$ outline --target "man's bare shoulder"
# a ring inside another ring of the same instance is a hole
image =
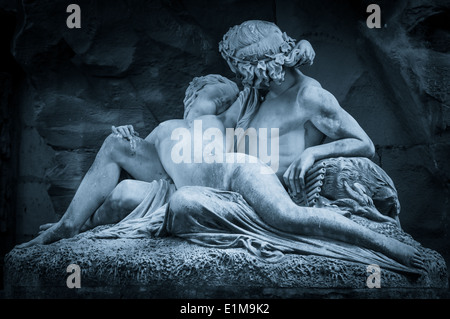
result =
[[[299,100],[305,100],[310,99],[310,98],[315,96],[322,88],[321,84],[316,80],[314,78],[303,75],[299,85],[298,87],[297,98]]]
[[[318,81],[310,77],[304,81],[303,85],[299,88],[297,96],[297,103],[300,107],[309,109],[313,111],[317,108],[323,108],[329,106],[335,105],[335,97],[328,91],[322,87]]]

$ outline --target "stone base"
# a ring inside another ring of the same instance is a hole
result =
[[[317,256],[288,255],[279,263],[269,263],[259,259],[243,249],[222,249],[202,247],[176,238],[116,239],[93,239],[83,235],[64,240],[47,246],[36,246],[25,249],[14,249],[5,258],[5,298],[12,298],[280,298],[441,298],[448,293],[448,280],[445,262],[438,253],[425,248],[435,266],[430,269],[428,274],[415,276],[405,275],[386,270],[381,270],[381,288],[368,288],[366,284],[368,276],[366,265]],[[69,264],[78,264],[81,269],[81,288],[69,289],[65,283],[70,274],[66,270]]]

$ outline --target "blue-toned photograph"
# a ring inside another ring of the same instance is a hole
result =
[[[179,316],[190,314],[209,316],[240,314],[276,314],[270,300],[331,299],[450,299],[448,265],[450,261],[450,7],[449,1],[285,0],[117,0],[0,1],[1,48],[0,77],[0,195],[1,299],[155,299],[178,300],[172,311]],[[211,303],[224,298],[240,302]]]

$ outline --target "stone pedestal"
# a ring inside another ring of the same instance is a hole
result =
[[[426,253],[429,273],[425,275],[406,275],[381,269],[380,276],[380,288],[368,288],[367,283],[367,265],[317,256],[308,256],[289,254],[280,262],[270,263],[259,259],[241,248],[223,249],[202,247],[177,238],[113,239],[94,239],[82,234],[74,238],[65,240],[46,246],[36,246],[25,249],[15,249],[6,256],[5,283],[5,293],[7,298],[225,298],[439,298],[446,294],[448,287],[446,266],[441,256],[432,250],[421,248]],[[81,288],[68,289],[66,282],[71,273],[66,270],[70,264],[77,264],[80,268]]]

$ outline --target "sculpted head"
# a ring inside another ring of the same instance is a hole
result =
[[[194,78],[190,83],[185,93],[184,104],[184,119],[188,118],[192,119],[204,115],[214,114],[217,115],[222,113],[230,107],[236,99],[239,93],[239,90],[236,83],[222,76],[215,74],[208,75]]]
[[[244,86],[249,86],[257,88],[267,88],[270,82],[281,83],[284,79],[285,72],[284,67],[296,67],[300,66],[302,59],[299,50],[295,41],[279,29],[274,23],[258,20],[250,20],[231,28],[224,36],[219,45],[219,50],[233,72],[241,79]]]

